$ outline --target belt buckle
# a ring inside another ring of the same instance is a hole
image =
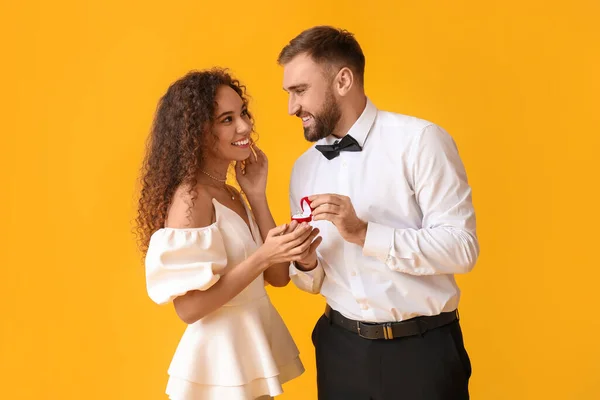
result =
[[[383,331],[385,341],[386,340],[390,340],[394,339],[393,331],[392,330],[392,324],[393,323],[389,322],[387,323],[381,324]],[[370,339],[372,338],[363,335],[361,329],[361,323],[360,321],[356,321],[357,332],[360,338],[361,337],[366,339]]]
[[[371,339],[367,337],[362,335],[361,326],[361,321],[356,321],[357,330],[358,336],[367,339]]]

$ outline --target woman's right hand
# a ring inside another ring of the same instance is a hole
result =
[[[302,257],[320,231],[307,223],[298,224],[295,220],[289,224],[281,225],[270,230],[263,244],[259,249],[265,258],[268,267],[273,264],[296,261]]]

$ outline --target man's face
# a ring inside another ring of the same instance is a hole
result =
[[[305,139],[311,142],[315,142],[332,134],[341,116],[341,111],[333,90],[333,74],[326,71],[324,66],[317,64],[308,55],[300,54],[284,65],[283,87],[289,95],[288,113],[302,119]]]

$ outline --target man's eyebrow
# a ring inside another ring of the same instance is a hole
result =
[[[287,92],[289,91],[293,91],[301,88],[305,88],[308,87],[308,84],[299,84],[291,86],[290,87],[286,89],[284,86],[283,90]]]

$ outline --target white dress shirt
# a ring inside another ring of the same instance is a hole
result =
[[[460,293],[453,274],[468,272],[474,267],[479,251],[474,210],[471,199],[471,189],[455,143],[448,133],[433,123],[417,118],[379,110],[367,98],[367,104],[362,114],[348,132],[364,149],[360,152],[341,152],[338,157],[328,160],[313,146],[300,156],[293,167],[290,185],[290,204],[293,214],[300,209],[300,199],[308,195],[331,193],[349,196],[358,217],[368,223],[364,248],[345,241],[330,221],[312,221],[312,225],[319,228],[323,240],[317,250],[318,264],[314,271],[304,272],[290,265],[290,277],[298,288],[311,293],[321,293],[331,307],[349,318],[370,322],[384,322],[399,321],[422,315],[435,315],[458,308]],[[315,144],[332,144],[336,138],[330,135]]]

